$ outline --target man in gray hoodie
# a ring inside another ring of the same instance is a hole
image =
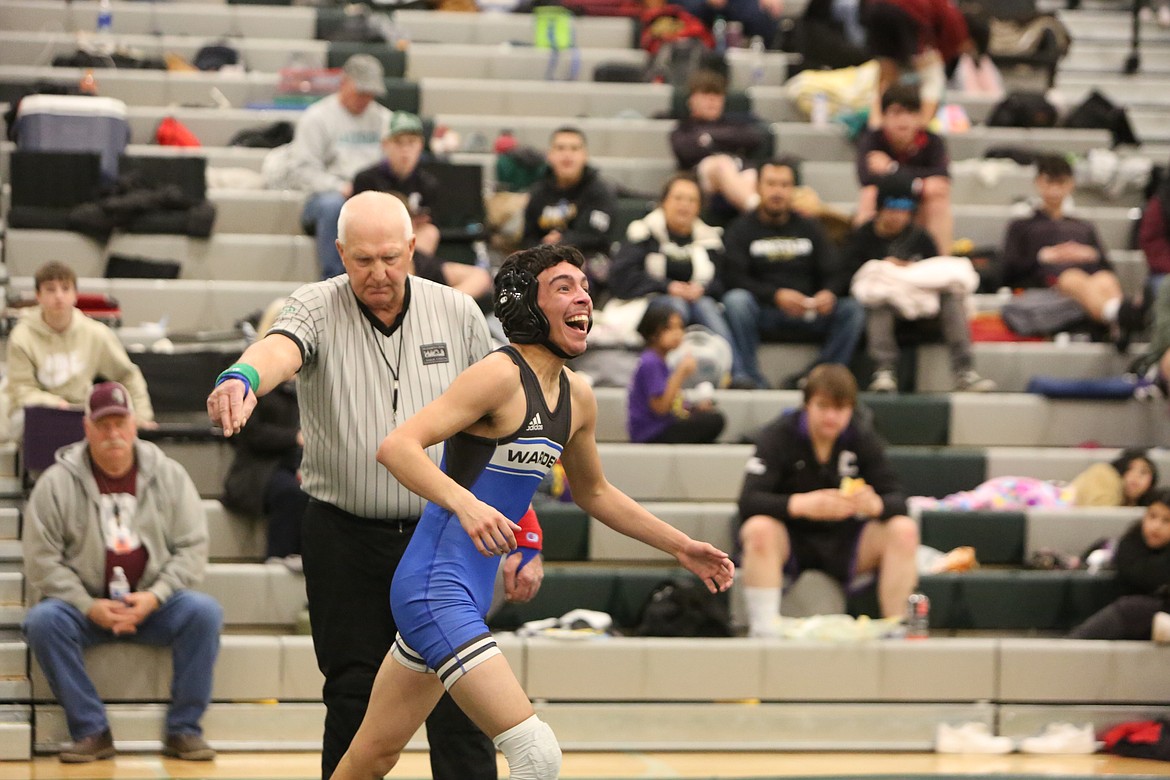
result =
[[[211,596],[190,590],[201,581],[208,557],[208,530],[201,500],[189,475],[154,444],[139,441],[130,394],[120,383],[96,384],[87,397],[84,422],[85,440],[61,449],[32,491],[24,514],[23,543],[25,573],[36,602],[28,611],[23,628],[29,646],[65,712],[72,741],[58,756],[65,763],[82,763],[114,756],[115,749],[104,706],[85,669],[82,651],[97,644],[126,641],[171,648],[173,663],[171,699],[165,722],[164,755],[189,760],[211,760],[216,752],[203,740],[200,720],[211,699],[212,673],[219,646],[222,608]]]
[[[289,153],[291,168],[289,173],[290,183],[298,190],[309,193],[301,217],[303,227],[314,234],[323,280],[344,273],[336,245],[338,220],[342,206],[353,193],[353,179],[358,172],[381,161],[383,156],[381,143],[392,112],[374,100],[385,95],[384,69],[379,61],[370,54],[355,54],[345,61],[339,91],[316,102],[306,110],[297,125]]]

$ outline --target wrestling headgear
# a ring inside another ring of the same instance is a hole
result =
[[[538,281],[532,272],[518,263],[507,261],[495,280],[495,299],[494,310],[509,341],[520,344],[541,344],[557,356],[567,360],[574,357],[550,341],[550,323],[537,303]],[[584,260],[576,250],[563,247],[539,247],[526,252],[548,255],[546,268],[564,260],[580,267]]]

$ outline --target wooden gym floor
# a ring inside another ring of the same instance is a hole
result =
[[[1170,776],[1170,763],[1129,759],[1107,755],[1079,756],[945,756],[928,753],[578,753],[566,753],[561,776],[566,779],[637,778],[740,778],[881,775],[887,777],[945,775],[1027,775],[1055,777],[1101,777]],[[187,762],[165,759],[153,754],[123,754],[113,760],[83,765],[64,765],[50,755],[27,762],[0,762],[0,780],[152,780],[156,778],[206,778],[210,780],[261,778],[268,780],[310,780],[318,775],[318,755],[314,753],[223,753],[213,763]],[[408,752],[389,777],[416,780],[430,777],[426,753]],[[500,758],[500,776],[506,777],[507,767]]]

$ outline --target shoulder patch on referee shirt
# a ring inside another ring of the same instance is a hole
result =
[[[420,349],[422,361],[424,365],[440,364],[449,362],[448,348],[446,343],[434,343],[422,345]]]

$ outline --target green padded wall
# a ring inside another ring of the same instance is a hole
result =
[[[975,547],[977,559],[983,564],[1002,565],[1022,565],[1024,560],[1026,525],[1026,515],[1021,512],[966,512],[924,511],[921,517],[921,543],[945,551],[964,545]]]

